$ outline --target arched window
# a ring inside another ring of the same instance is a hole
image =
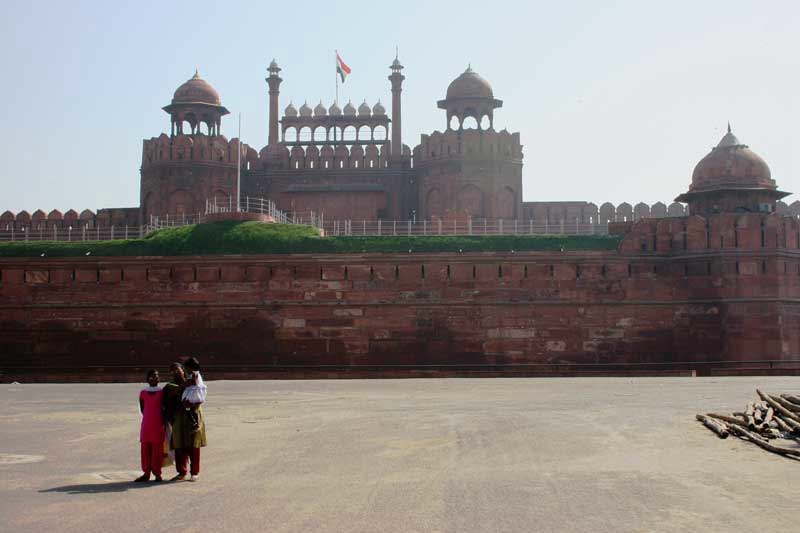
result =
[[[297,142],[297,129],[293,127],[289,127],[284,130],[283,138],[284,142]]]
[[[459,118],[455,115],[450,118],[449,124],[449,128],[452,130],[458,130],[460,125]]]
[[[481,120],[480,125],[481,129],[484,130],[489,130],[491,127],[491,123],[488,115],[484,115]]]
[[[374,140],[379,141],[383,141],[387,139],[387,132],[386,127],[382,125],[379,125],[374,128],[373,136],[374,134]]]
[[[469,117],[465,117],[462,123],[462,129],[476,129],[478,128],[478,124],[477,120],[473,117],[471,116],[467,116]]]

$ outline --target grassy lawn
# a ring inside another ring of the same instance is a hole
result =
[[[166,229],[155,232],[142,239],[117,240],[111,241],[59,242],[49,241],[0,243],[0,257],[37,257],[44,253],[49,257],[74,257],[87,255],[104,257],[117,256],[169,256],[192,255],[321,253],[406,253],[410,250],[420,252],[533,251],[560,250],[615,250],[620,240],[617,236],[524,235],[512,236],[452,236],[332,237],[319,237],[314,228],[307,226],[228,221]]]

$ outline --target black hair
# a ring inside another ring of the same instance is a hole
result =
[[[178,368],[183,369],[184,367],[185,366],[181,363],[176,361],[176,362],[171,363],[170,367],[170,371],[173,368]]]
[[[194,357],[190,357],[185,360],[184,365],[187,368],[194,371],[199,371],[200,369],[200,364],[198,360]]]
[[[147,375],[148,380],[150,377],[158,374],[158,370],[152,368],[148,370]]]

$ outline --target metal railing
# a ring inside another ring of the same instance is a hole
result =
[[[53,241],[63,242],[82,241],[98,241],[140,238],[144,236],[150,231],[147,225],[142,226],[124,225],[115,225],[107,227],[92,227],[87,226],[63,227],[53,226],[49,228],[41,227],[31,227],[0,229],[0,242]]]
[[[470,236],[491,235],[542,235],[551,234],[574,235],[608,235],[608,225],[592,223],[574,223],[542,224],[532,220],[498,219],[433,220],[334,220],[324,220],[322,227],[327,235],[340,236],[425,236],[448,235]]]

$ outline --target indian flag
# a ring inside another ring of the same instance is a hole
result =
[[[341,79],[341,82],[344,83],[346,78],[351,72],[351,68],[345,64],[337,52],[336,55],[337,72]]]

